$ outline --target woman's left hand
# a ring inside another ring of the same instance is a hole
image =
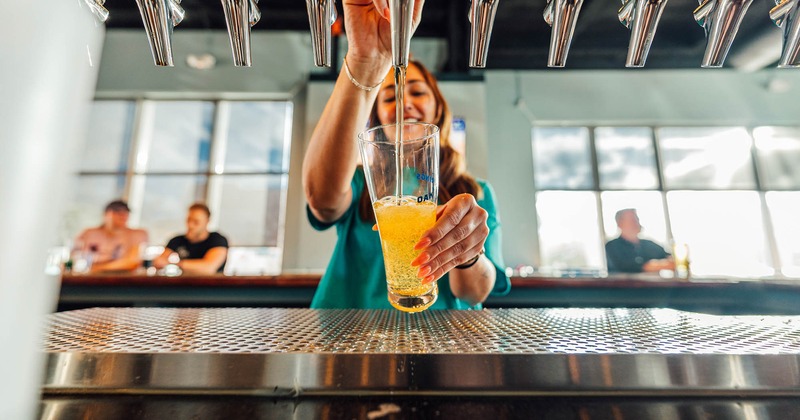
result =
[[[411,264],[419,267],[417,274],[426,283],[438,280],[457,265],[463,264],[479,255],[489,234],[489,229],[487,225],[488,213],[478,205],[474,197],[469,194],[458,194],[437,210],[437,220],[434,226],[423,235],[419,242],[415,245],[415,249],[425,249]]]

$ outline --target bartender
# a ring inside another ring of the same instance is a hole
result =
[[[375,220],[364,179],[363,169],[358,166],[357,134],[368,124],[372,126],[395,123],[394,81],[390,73],[392,55],[388,6],[385,0],[357,0],[344,3],[344,13],[349,50],[331,96],[312,135],[303,166],[303,183],[308,206],[308,217],[314,229],[323,230],[336,226],[338,238],[334,253],[312,301],[312,308],[392,308],[387,300],[385,271],[378,233],[373,230]],[[505,294],[510,287],[502,259],[500,223],[492,188],[486,181],[476,179],[466,172],[463,157],[450,146],[449,139],[452,116],[433,76],[420,63],[410,63],[407,74],[404,109],[406,119],[436,124],[440,129],[440,205],[435,226],[423,235],[416,247],[420,253],[412,265],[418,266],[418,276],[425,283],[437,281],[441,294],[432,309],[465,309],[478,307],[491,294]],[[416,1],[413,25],[418,25],[424,2]]]

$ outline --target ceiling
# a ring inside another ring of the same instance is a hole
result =
[[[487,69],[545,69],[550,39],[550,28],[541,17],[546,0],[499,0],[490,48]],[[630,33],[617,19],[617,10],[621,3],[611,1],[586,0],[582,7],[566,65],[567,69],[620,69],[624,67]],[[646,69],[685,68],[699,68],[705,47],[705,32],[693,19],[692,12],[698,5],[697,0],[669,0],[664,11],[647,60]],[[448,40],[448,60],[443,71],[458,72],[467,70],[469,29],[466,17],[469,5],[468,0],[427,0],[422,21],[415,37],[430,37]],[[736,57],[735,63],[747,62],[751,55],[759,55],[760,47],[767,38],[774,48],[780,48],[781,31],[768,17],[769,8],[775,3],[767,0],[754,0],[743,21],[731,49],[726,67],[731,67],[731,57]],[[254,31],[286,30],[307,31],[309,27],[305,3],[300,0],[261,0],[262,20],[253,27]],[[195,0],[184,2],[186,17],[177,29],[225,29],[225,22],[219,0]],[[107,28],[143,28],[135,0],[106,2],[110,13]],[[768,58],[764,65],[770,64],[778,58]]]

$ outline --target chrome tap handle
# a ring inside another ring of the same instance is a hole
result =
[[[470,40],[470,49],[469,66],[476,68],[484,68],[486,65],[490,41],[496,12],[499,0],[472,0],[469,17],[471,23]]]
[[[705,30],[708,40],[701,67],[708,68],[716,68],[722,66],[735,37],[742,20],[753,0],[700,0],[700,5],[693,13],[695,19]]]
[[[770,17],[775,23],[775,24],[783,29],[783,51],[778,66],[780,68],[785,68],[800,67],[800,0],[776,0],[776,6],[770,10]]]
[[[332,62],[331,55],[331,45],[332,39],[331,26],[335,21],[337,16],[334,0],[306,0],[307,9],[314,53],[314,62],[317,67],[330,67]]]
[[[631,34],[626,62],[626,67],[643,67],[650,49],[659,21],[668,0],[623,0],[623,4],[618,13],[618,17],[621,23],[631,30]]]
[[[406,67],[408,64],[410,48],[410,43],[413,27],[413,18],[414,0],[388,0],[389,4],[392,49],[393,67],[402,66]]]
[[[221,0],[222,5],[226,20],[233,57],[234,66],[241,66],[250,67],[252,64],[251,47],[251,33],[250,28],[259,20],[261,15],[259,10],[255,1],[251,0]]]
[[[548,60],[548,67],[564,67],[574,32],[577,20],[583,0],[548,0],[543,15],[545,22],[552,26],[551,33],[551,39]]]
[[[174,26],[183,18],[184,12],[175,0],[136,0],[144,25],[147,34],[155,64],[159,66],[173,66],[173,59],[171,39]]]

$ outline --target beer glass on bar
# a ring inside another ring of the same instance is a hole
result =
[[[416,274],[418,269],[410,264],[422,252],[413,248],[423,234],[435,224],[438,197],[439,129],[434,124],[407,122],[400,127],[395,124],[383,125],[366,130],[358,135],[358,143],[364,169],[366,181],[377,222],[385,264],[389,303],[404,312],[419,312],[429,307],[436,301],[438,294],[436,283],[423,284]],[[402,136],[401,141],[395,141],[400,132]]]

